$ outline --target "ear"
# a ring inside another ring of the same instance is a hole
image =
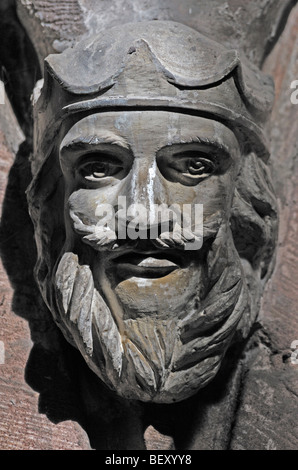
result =
[[[275,257],[274,257],[277,238],[278,226],[277,203],[272,184],[268,167],[264,162],[253,153],[243,156],[243,163],[241,171],[237,179],[230,222],[235,245],[241,259],[248,289],[254,295],[251,295],[251,311],[246,325],[241,325],[241,328],[246,330],[255,320],[259,308],[259,304],[265,283],[273,271]]]
[[[37,261],[35,267],[35,278],[45,296],[47,284],[52,274],[52,269],[59,256],[65,241],[64,206],[64,184],[60,167],[56,157],[54,150],[45,161],[37,174],[33,179],[26,192],[27,196],[29,210],[34,226],[37,250]]]
[[[250,153],[243,157],[243,165],[240,173],[237,179],[232,210],[231,221],[231,228],[233,233],[235,245],[239,253],[240,257],[246,259],[253,266],[254,270],[260,270],[260,279],[267,275],[266,274],[275,249],[278,225],[277,212],[277,204],[270,176],[269,170],[266,164],[253,153]]]

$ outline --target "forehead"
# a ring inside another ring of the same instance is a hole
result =
[[[192,142],[194,140],[211,141],[219,144],[231,150],[238,148],[238,144],[235,134],[227,127],[218,121],[194,115],[165,111],[146,110],[142,111],[120,111],[97,113],[88,116],[76,122],[67,133],[63,139],[62,146],[71,144],[75,140],[83,138],[85,142],[90,138],[109,143],[115,144],[120,143],[122,138],[127,146],[134,147],[140,143],[144,144],[161,146]]]

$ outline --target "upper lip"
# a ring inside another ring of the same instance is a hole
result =
[[[147,268],[148,267],[164,267],[173,266],[180,267],[182,259],[175,253],[166,250],[162,251],[156,250],[157,251],[150,250],[146,251],[130,250],[120,254],[116,255],[111,259],[118,264],[128,264]]]

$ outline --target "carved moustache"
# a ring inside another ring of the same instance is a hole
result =
[[[75,232],[82,236],[83,241],[97,251],[108,250],[124,251],[132,249],[136,250],[150,244],[159,249],[197,250],[201,248],[204,240],[215,236],[222,221],[222,217],[216,213],[203,223],[203,212],[200,206],[199,216],[197,212],[192,224],[190,214],[181,213],[180,208],[173,210],[171,205],[171,208],[163,208],[159,220],[156,216],[150,223],[145,215],[133,217],[129,215],[125,217],[119,216],[119,212],[114,213],[114,220],[112,216],[104,217],[95,224],[91,222],[85,222],[86,217],[75,211],[70,208],[70,215]],[[110,209],[110,205],[104,204],[101,211],[107,213]],[[141,208],[137,207],[138,215]],[[147,239],[147,243],[143,242]]]

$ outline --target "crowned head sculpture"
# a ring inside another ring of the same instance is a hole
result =
[[[269,155],[264,132],[273,97],[273,82],[252,67],[248,67],[235,50],[229,50],[186,26],[171,22],[154,21],[122,25],[86,39],[59,55],[51,55],[46,59],[44,85],[34,107],[35,136],[32,163],[33,178],[28,193],[30,213],[34,223],[38,257],[35,275],[43,298],[67,340],[80,351],[88,365],[109,388],[126,398],[164,403],[186,399],[208,384],[218,372],[227,349],[235,339],[245,338],[256,318],[262,289],[270,272],[275,244],[277,225],[276,204],[267,165]]]

